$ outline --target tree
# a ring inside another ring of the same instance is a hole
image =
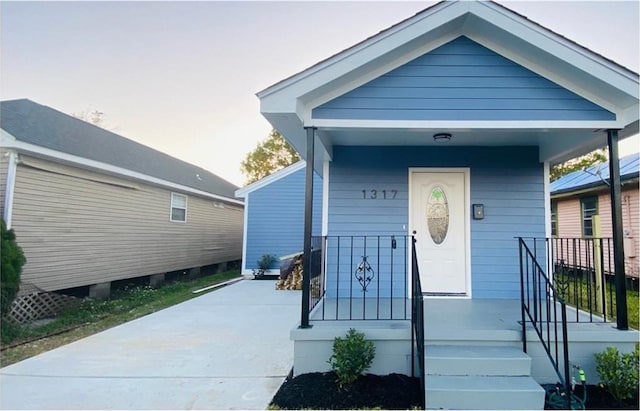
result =
[[[608,159],[608,155],[605,148],[601,148],[584,155],[553,166],[550,171],[550,180],[553,181],[565,175],[578,170],[582,170],[590,166],[606,162]]]
[[[79,119],[105,129],[110,130],[106,124],[105,116],[104,112],[97,110],[93,110],[91,111],[87,109],[81,112],[75,113],[71,113],[72,116]]]
[[[12,303],[18,291],[20,282],[20,276],[22,267],[26,261],[22,250],[17,243],[15,235],[13,230],[7,230],[4,220],[0,218],[0,259],[1,263],[0,268],[0,315],[3,317],[8,314]]]
[[[247,178],[246,184],[249,184],[265,177],[300,160],[300,156],[291,145],[290,146],[277,130],[272,130],[266,139],[259,143],[257,147],[246,155],[245,159],[241,164],[241,171]]]

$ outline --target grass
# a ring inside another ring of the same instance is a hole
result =
[[[2,351],[0,355],[0,366],[6,366],[110,328],[185,301],[203,294],[193,294],[194,290],[239,277],[239,270],[225,272],[201,277],[193,280],[172,282],[155,289],[148,286],[130,286],[113,292],[110,299],[102,301],[85,299],[62,313],[51,322],[41,326],[21,326],[2,320],[1,327]],[[21,344],[25,341],[32,341]]]
[[[585,279],[575,277],[566,275],[555,274],[554,281],[557,283],[564,281],[568,282],[566,303],[568,305],[579,308],[588,311],[589,303],[590,298],[594,306],[594,302],[595,284],[589,285]],[[639,329],[639,318],[640,314],[639,299],[639,291],[627,290],[627,314],[629,327],[635,329]],[[607,321],[615,321],[616,306],[615,295],[615,288],[614,284],[606,283],[607,315]],[[600,310],[593,309],[594,314],[601,315]]]

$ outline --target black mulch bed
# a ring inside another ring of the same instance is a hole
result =
[[[292,378],[287,378],[274,397],[271,405],[280,409],[354,409],[375,408],[392,410],[397,409],[418,409],[421,398],[419,379],[399,374],[392,374],[384,376],[378,376],[369,374],[362,376],[351,386],[347,388],[339,389],[336,383],[336,376],[334,372],[305,374]],[[617,403],[608,392],[598,385],[587,385],[586,410],[612,410],[616,409],[633,410],[640,410],[638,394],[632,399]],[[574,394],[583,399],[583,391],[582,385],[577,385]]]
[[[587,394],[586,398],[585,409],[592,410],[610,410],[614,409],[635,410],[639,410],[639,399],[637,393],[634,399],[625,400],[621,403],[618,403],[605,389],[598,385],[586,385],[587,389]],[[580,384],[575,387],[574,394],[581,399],[583,398],[583,388]]]
[[[379,376],[368,374],[362,376],[352,385],[347,388],[339,389],[336,383],[336,376],[334,372],[304,374],[286,380],[274,397],[271,405],[283,409],[358,409],[367,408],[396,409],[406,409],[419,408],[420,400],[420,386],[419,379],[399,374],[392,374],[384,376]]]

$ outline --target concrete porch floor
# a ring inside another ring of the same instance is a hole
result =
[[[311,316],[312,329],[293,329],[290,336],[296,345],[296,368],[310,372],[315,366],[324,371],[323,364],[306,365],[306,358],[319,353],[328,358],[334,336],[344,335],[350,327],[366,333],[368,338],[381,343],[381,351],[390,358],[376,369],[381,373],[388,372],[395,366],[391,363],[402,364],[396,372],[406,372],[410,364],[411,316],[410,300],[398,299],[382,299],[376,304],[375,300],[336,300],[326,298],[315,307]],[[425,342],[427,346],[440,345],[518,347],[522,350],[522,336],[520,300],[432,298],[426,298],[424,306],[425,320]],[[567,307],[570,362],[580,364],[585,370],[591,384],[599,379],[595,369],[594,354],[610,346],[616,346],[623,352],[630,352],[640,336],[637,330],[619,331],[615,322],[603,322],[595,317],[593,322],[589,322],[589,314],[582,312],[576,313],[575,308]],[[540,383],[555,383],[557,377],[533,327],[529,322],[527,326],[528,355],[533,359],[532,376]],[[554,326],[550,322],[551,340],[555,342]],[[561,329],[558,325],[558,337],[561,341]],[[400,355],[402,350],[406,351],[405,358]],[[576,315],[580,317],[580,322],[575,322]]]

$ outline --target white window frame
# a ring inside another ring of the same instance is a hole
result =
[[[172,192],[171,195],[170,213],[169,218],[170,216],[170,221],[172,222],[187,223],[187,219],[188,197],[186,195]],[[173,211],[174,207],[176,209],[183,209],[184,211],[184,220],[180,220],[176,219],[173,218]],[[178,206],[174,204],[174,199],[179,197],[184,198],[184,207]]]

